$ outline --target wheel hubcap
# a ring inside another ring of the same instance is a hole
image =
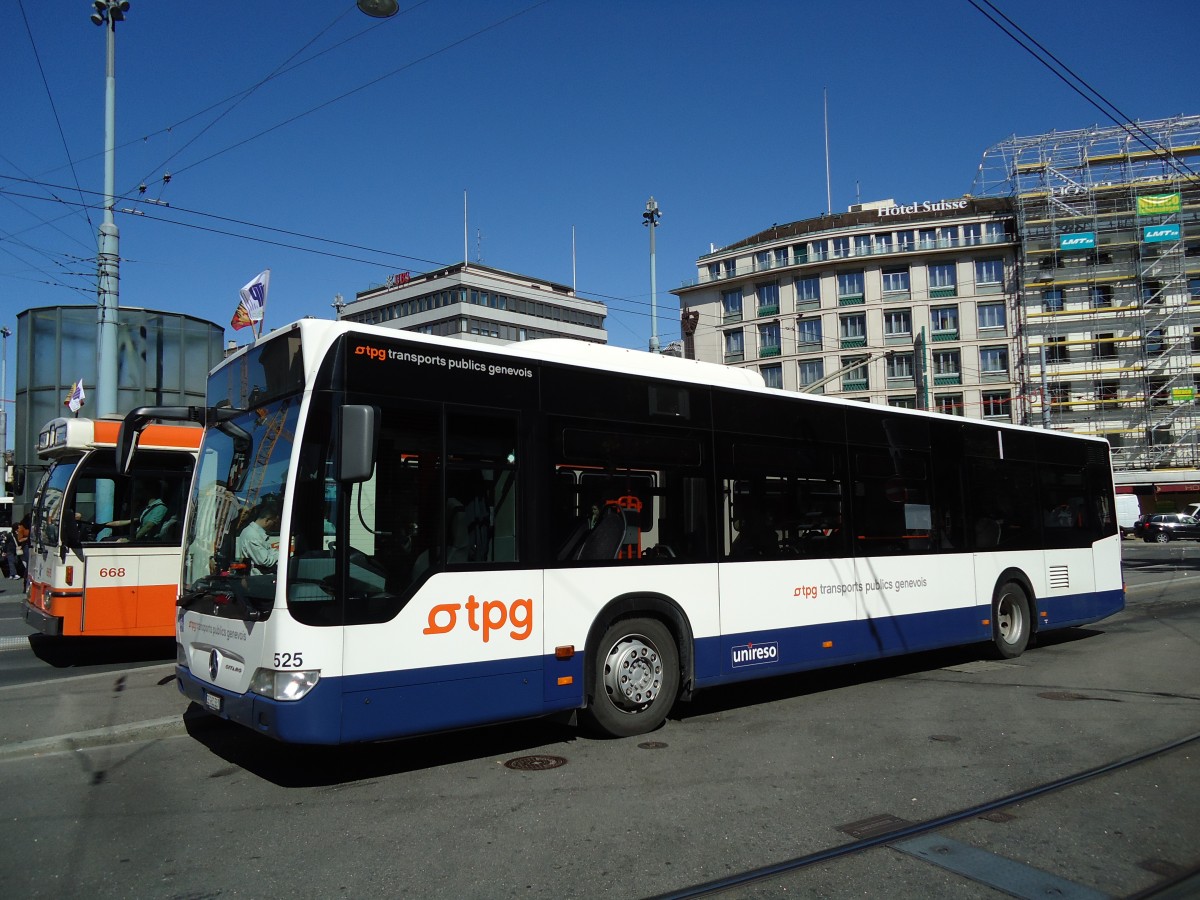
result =
[[[1022,614],[1021,607],[1010,597],[1006,595],[1001,600],[998,606],[997,619],[997,627],[1001,639],[1007,643],[1014,643],[1020,634],[1022,626]]]
[[[660,655],[653,643],[642,635],[631,635],[621,639],[610,650],[606,659],[604,674],[604,686],[614,705],[619,709],[629,712],[637,712],[649,706],[660,693],[663,681],[663,668]]]

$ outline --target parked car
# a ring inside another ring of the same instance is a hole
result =
[[[1175,513],[1156,515],[1152,516],[1144,526],[1142,537],[1145,542],[1153,542],[1164,543],[1174,540],[1195,540],[1200,541],[1200,520],[1186,514]]]
[[[1145,527],[1148,522],[1152,518],[1152,514],[1141,514],[1134,521],[1132,530],[1134,538],[1145,538]]]

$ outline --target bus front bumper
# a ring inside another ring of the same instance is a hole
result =
[[[63,632],[63,621],[61,617],[57,617],[50,614],[26,601],[24,605],[24,619],[26,624],[45,635],[52,636],[61,636]]]
[[[180,693],[209,713],[243,726],[265,736],[288,743],[335,744],[340,743],[341,697],[335,684],[319,683],[303,701],[285,702],[277,701],[252,693],[238,694],[218,688],[196,677],[188,667],[176,664],[176,679]]]

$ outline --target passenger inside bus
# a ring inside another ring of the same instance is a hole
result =
[[[278,560],[278,532],[281,518],[279,499],[273,496],[267,496],[260,501],[251,520],[242,529],[236,538],[234,555],[237,560],[248,560],[252,575],[268,574],[275,571]]]

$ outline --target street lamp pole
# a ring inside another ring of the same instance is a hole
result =
[[[651,305],[651,333],[649,343],[649,351],[653,353],[659,353],[659,342],[657,332],[656,287],[655,234],[661,212],[652,195],[648,200],[643,217],[643,225],[649,227],[650,245],[650,267],[652,300]]]
[[[7,397],[6,382],[7,360],[7,339],[13,334],[7,326],[0,326],[0,480],[0,493],[7,494],[8,472],[7,439]]]
[[[98,346],[96,400],[98,416],[117,413],[119,276],[119,235],[113,214],[115,198],[115,23],[123,21],[130,5],[128,0],[94,0],[91,20],[95,25],[104,27],[106,32],[105,148],[104,157],[104,211],[98,239]]]

